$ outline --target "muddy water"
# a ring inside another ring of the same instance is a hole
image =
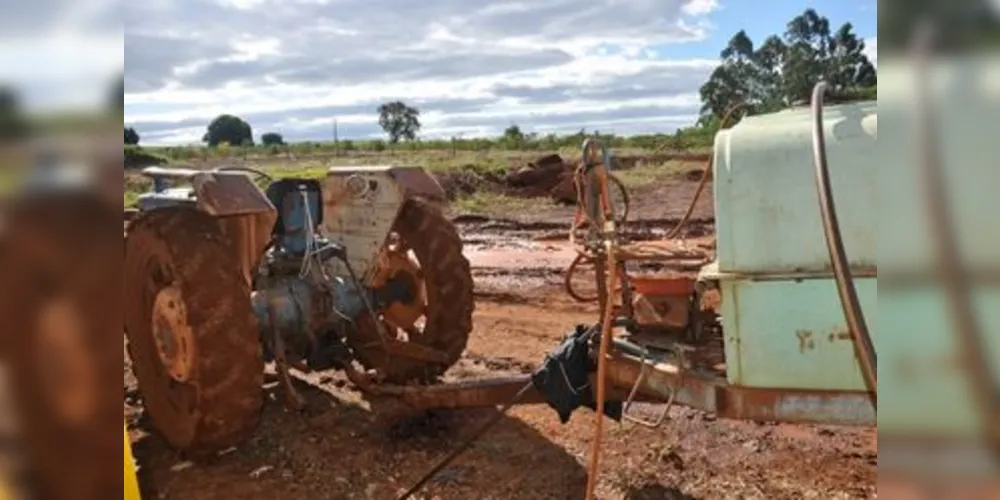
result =
[[[504,292],[519,293],[525,290],[563,283],[567,270],[577,255],[577,250],[569,241],[565,225],[545,222],[526,224],[497,220],[464,222],[460,218],[459,225],[465,243],[464,252],[472,267],[477,290],[482,293]],[[650,277],[694,273],[710,260],[714,240],[711,236],[711,223],[703,221],[692,223],[685,240],[664,241],[668,229],[674,227],[675,221],[645,221],[644,223],[628,225],[622,233],[627,243],[637,244],[656,253],[672,254],[671,259],[636,261],[628,265],[630,274]],[[585,265],[580,268],[579,278],[587,276],[592,281],[591,267]]]

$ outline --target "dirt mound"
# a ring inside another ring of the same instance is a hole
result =
[[[468,165],[457,171],[435,175],[450,200],[484,191],[522,198],[548,197],[569,202],[575,201],[575,195],[566,190],[567,183],[572,187],[572,174],[575,164],[567,161],[557,154],[543,156],[514,171],[505,174],[498,172],[483,172],[472,165]]]
[[[436,179],[445,191],[447,199],[452,200],[462,196],[468,196],[480,191],[488,191],[492,192],[503,191],[505,187],[505,181],[502,175],[492,172],[481,172],[473,165],[465,165],[459,170],[435,175]]]
[[[522,167],[504,174],[495,172],[484,172],[469,164],[458,171],[436,175],[450,200],[484,191],[519,198],[549,198],[556,202],[572,204],[576,202],[576,188],[574,182],[574,172],[580,161],[566,159],[557,154],[549,154],[540,157]],[[628,170],[673,161],[696,162],[706,162],[709,158],[708,154],[685,153],[665,153],[654,155],[619,156],[614,158],[613,170]],[[701,179],[702,169],[696,169],[684,174],[685,180],[696,182]]]

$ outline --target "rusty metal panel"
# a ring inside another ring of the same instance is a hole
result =
[[[346,248],[350,264],[363,280],[368,280],[373,272],[376,259],[389,234],[406,197],[406,188],[395,180],[398,167],[333,167],[329,171],[323,186],[323,201],[324,219],[321,231],[330,238],[340,242]],[[332,271],[337,275],[347,276],[347,271],[340,262],[331,262]]]
[[[218,222],[223,231],[233,244],[235,256],[249,287],[252,283],[252,278],[271,239],[271,233],[277,216],[275,212],[263,212],[254,214],[219,217]]]
[[[199,172],[191,178],[195,190],[198,206],[202,210],[214,216],[244,215],[262,213],[276,213],[276,209],[261,190],[255,185],[247,174],[240,172]]]
[[[446,200],[446,194],[443,188],[434,177],[421,168],[417,167],[392,167],[389,171],[390,174],[401,187],[407,197],[421,197],[429,200],[441,202]]]
[[[788,390],[769,390],[732,386],[716,376],[699,372],[690,373],[679,370],[676,365],[664,360],[652,361],[646,360],[646,371],[633,401],[664,404],[672,400],[675,405],[691,407],[714,414],[721,418],[767,422],[831,424],[871,426],[875,424],[875,411],[868,393]],[[514,377],[460,382],[429,386],[386,387],[411,409],[421,410],[490,407],[508,403],[531,379],[530,375]],[[639,358],[619,352],[611,354],[608,365],[608,399],[614,401],[627,401],[643,369],[643,363]],[[536,404],[544,402],[544,397],[533,389],[523,397],[519,404]],[[595,375],[591,374],[591,382],[596,382]]]
[[[725,380],[709,374],[679,370],[675,364],[662,361],[655,362],[647,361],[647,373],[639,389],[639,401],[651,401],[663,403],[673,399],[675,404],[696,408],[716,415],[721,418],[767,422],[807,423],[873,426],[876,422],[875,410],[869,395],[864,392],[840,391],[811,391],[795,389],[763,389],[728,385]],[[611,358],[608,373],[610,384],[618,389],[631,390],[642,370],[642,360],[619,352]]]

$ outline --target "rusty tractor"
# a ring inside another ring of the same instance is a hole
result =
[[[305,403],[289,379],[289,369],[307,371],[342,369],[359,387],[379,383],[429,383],[454,364],[463,352],[472,326],[473,294],[471,273],[457,230],[437,206],[444,192],[434,179],[417,167],[333,167],[324,180],[272,179],[264,173],[237,168],[206,171],[155,168],[142,171],[154,180],[154,191],[140,196],[125,238],[125,327],[128,349],[144,404],[154,424],[171,445],[193,454],[216,451],[236,444],[254,431],[262,406],[265,363],[274,361],[288,407],[301,408]]]

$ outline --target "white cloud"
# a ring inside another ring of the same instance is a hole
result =
[[[596,129],[626,133],[647,130],[668,130],[694,122],[699,107],[696,91],[716,63],[713,59],[664,60],[664,45],[702,40],[707,36],[707,16],[720,7],[716,0],[444,0],[427,3],[394,0],[157,0],[124,5],[126,75],[125,121],[136,126],[147,142],[198,142],[208,121],[219,113],[235,113],[250,121],[257,134],[276,129],[292,140],[328,138],[336,117],[342,136],[378,134],[376,106],[387,99],[402,99],[422,109],[423,136],[495,134],[513,122],[533,131]]]
[[[685,14],[692,15],[703,15],[711,13],[715,11],[719,8],[719,4],[717,0],[695,0],[688,3],[682,9]]]
[[[877,37],[865,40],[865,55],[871,60],[873,64],[877,67],[878,58],[877,43]]]
[[[4,15],[0,20],[0,84],[16,88],[27,108],[34,110],[104,107],[111,84],[124,69],[123,38],[120,17],[116,18],[119,5],[113,0],[44,0],[39,2],[13,3],[4,7]]]

